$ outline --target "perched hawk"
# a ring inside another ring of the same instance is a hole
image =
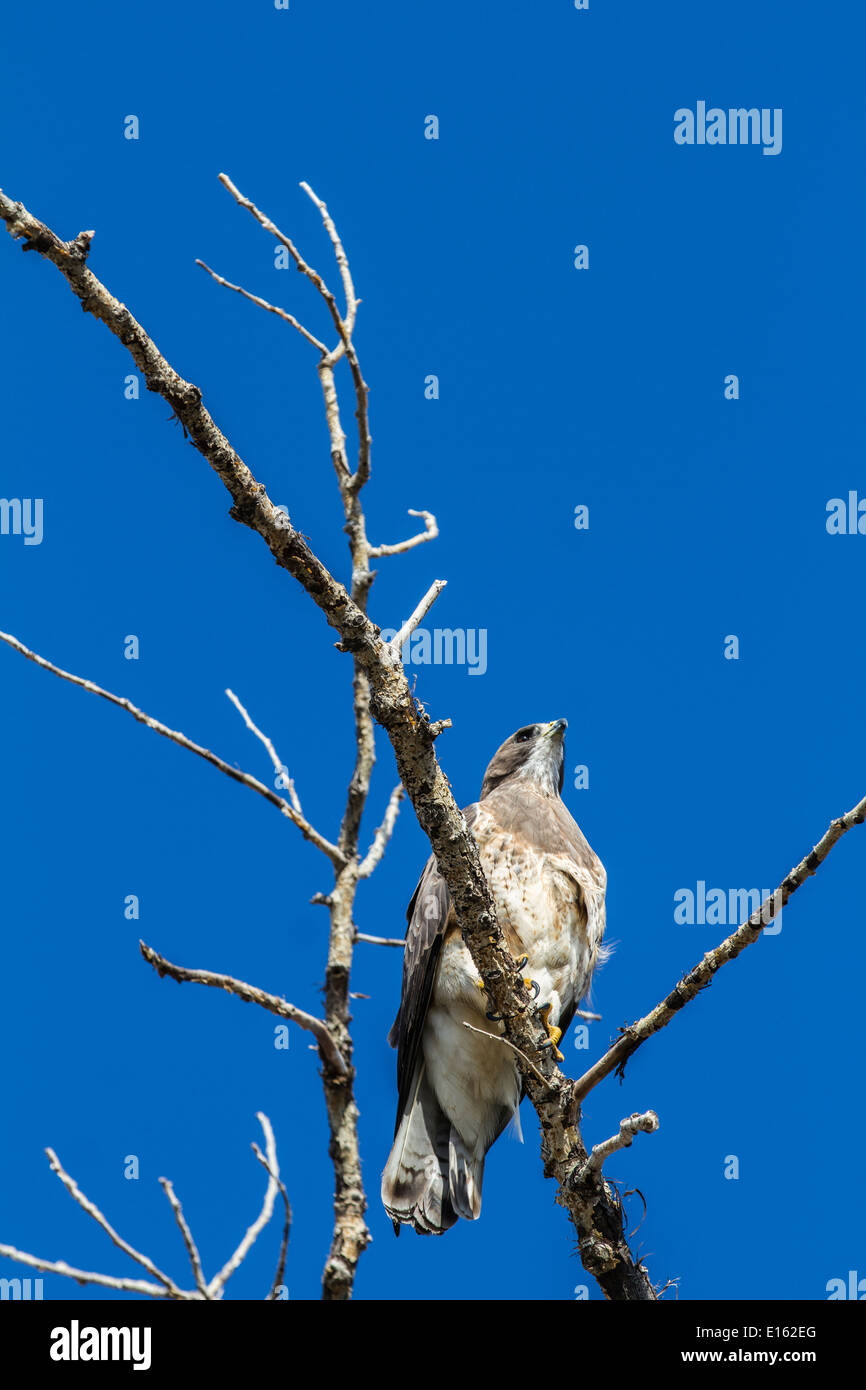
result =
[[[519,1108],[522,1081],[510,1049],[462,1026],[465,1021],[488,1034],[501,1033],[458,925],[446,884],[431,856],[408,907],[401,1004],[388,1041],[398,1048],[398,1101],[395,1141],[382,1178],[382,1201],[398,1233],[403,1222],[422,1234],[441,1234],[461,1217],[472,1221],[479,1216],[485,1155]],[[486,769],[479,800],[463,812],[476,843],[506,942],[540,998],[554,1047],[589,987],[604,933],[606,872],[561,799],[566,719],[523,727],[503,743]]]

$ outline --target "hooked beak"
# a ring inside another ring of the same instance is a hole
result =
[[[557,738],[564,739],[565,732],[568,726],[568,722],[564,717],[550,722],[541,735],[545,738]]]

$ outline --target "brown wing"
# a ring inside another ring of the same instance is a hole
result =
[[[404,952],[401,1005],[388,1037],[389,1044],[398,1049],[397,1065],[398,1101],[395,1134],[407,1104],[419,1054],[422,1036],[445,932],[454,915],[449,891],[436,863],[435,856],[430,856],[407,909],[407,929]],[[477,808],[474,804],[463,811],[468,829],[472,828]]]

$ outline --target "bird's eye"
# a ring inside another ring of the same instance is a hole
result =
[[[534,727],[530,726],[517,732],[514,737],[514,741],[520,743],[528,741],[534,737],[535,731]]]

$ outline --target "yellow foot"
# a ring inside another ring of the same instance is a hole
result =
[[[563,1035],[561,1029],[556,1026],[549,1023],[549,1018],[552,1008],[552,1004],[546,1003],[540,1010],[543,1019],[552,1044],[555,1058],[558,1062],[564,1061],[564,1054],[560,1052],[557,1045],[560,1041]]]

